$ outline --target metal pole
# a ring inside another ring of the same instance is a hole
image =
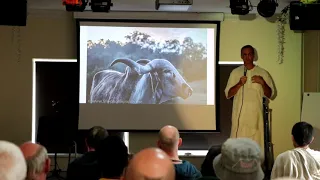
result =
[[[270,162],[271,158],[270,157],[272,153],[271,152],[271,148],[270,133],[269,116],[269,110],[267,102],[267,98],[263,98],[263,110],[264,128],[264,146],[265,162],[264,160],[265,168],[265,172],[266,178],[269,178],[271,173],[271,168],[270,170],[271,165]]]

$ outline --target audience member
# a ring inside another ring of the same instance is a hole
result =
[[[24,180],[26,176],[27,171],[27,167],[26,162],[22,153],[18,146],[10,142],[4,141],[0,141],[0,179],[3,180]]]
[[[214,172],[212,161],[213,163],[214,158],[220,154],[221,152],[221,145],[215,145],[210,148],[201,166],[201,170],[202,176],[212,177],[216,177],[215,170]]]
[[[95,126],[90,129],[89,132],[88,136],[85,141],[87,148],[87,152],[86,153],[69,164],[67,171],[67,180],[80,180],[95,179],[99,179],[101,174],[100,173],[98,166],[97,157],[95,150],[98,146],[100,142],[108,136],[108,132],[104,128],[99,126]]]
[[[162,128],[159,133],[158,147],[168,154],[168,155],[173,163],[176,171],[176,179],[178,180],[182,179],[186,180],[197,179],[201,177],[202,177],[201,173],[194,165],[189,162],[185,160],[180,160],[178,154],[178,149],[182,144],[182,140],[180,137],[178,129],[172,126],[169,125]]]
[[[128,150],[125,144],[122,139],[118,136],[109,136],[103,140],[100,145],[97,149],[98,160],[99,168],[101,172],[101,179],[99,180],[116,179],[120,179],[124,170],[124,168],[128,165],[129,157]]]
[[[26,180],[46,180],[47,174],[50,170],[50,159],[48,156],[46,148],[41,145],[32,143],[30,142],[26,142],[20,146],[21,151],[22,151],[26,161],[27,165],[27,175]]]
[[[254,141],[248,138],[230,138],[222,145],[221,152],[218,156],[214,159],[213,164],[214,169],[217,176],[220,180],[264,180],[264,174],[261,167],[261,153],[259,145]]]
[[[303,180],[316,179],[320,179],[320,152],[310,149],[309,145],[313,142],[314,138],[313,134],[314,134],[312,125],[305,122],[298,122],[293,126],[291,134],[292,134],[292,138],[294,149],[281,153],[276,159],[273,167],[271,175],[271,179],[283,177],[288,177],[295,178]]]
[[[173,165],[167,154],[160,149],[156,148],[148,148],[142,150],[133,156],[133,157],[129,164],[124,173],[123,179],[126,180],[174,180],[175,178],[175,170]]]

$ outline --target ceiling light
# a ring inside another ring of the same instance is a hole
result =
[[[156,10],[165,11],[188,11],[191,7],[193,3],[193,1],[191,0],[156,0],[155,3],[155,8]]]
[[[81,12],[84,11],[86,7],[88,2],[86,1],[88,0],[63,0],[63,5],[65,5],[66,9],[66,11],[76,12],[79,11]]]
[[[278,3],[274,0],[261,0],[258,5],[257,8],[258,13],[263,17],[267,17],[265,18],[272,17],[275,13],[276,9],[278,5]]]
[[[245,15],[249,13],[251,9],[251,3],[250,6],[248,0],[230,0],[230,4],[231,14],[238,15]]]

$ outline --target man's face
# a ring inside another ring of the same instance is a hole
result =
[[[252,49],[250,48],[247,48],[243,49],[241,53],[241,57],[243,60],[245,65],[248,64],[253,64],[254,57],[254,53]]]

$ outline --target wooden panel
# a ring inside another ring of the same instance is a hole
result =
[[[320,78],[319,79],[320,73],[319,69],[320,59],[319,55],[320,49],[320,45],[319,47],[320,41],[320,31],[305,31],[303,37],[304,41],[303,44],[304,48],[303,46],[304,54],[303,52],[304,64],[304,71],[303,69],[304,75],[304,79],[303,77],[304,83],[304,92],[319,92],[319,88]]]

